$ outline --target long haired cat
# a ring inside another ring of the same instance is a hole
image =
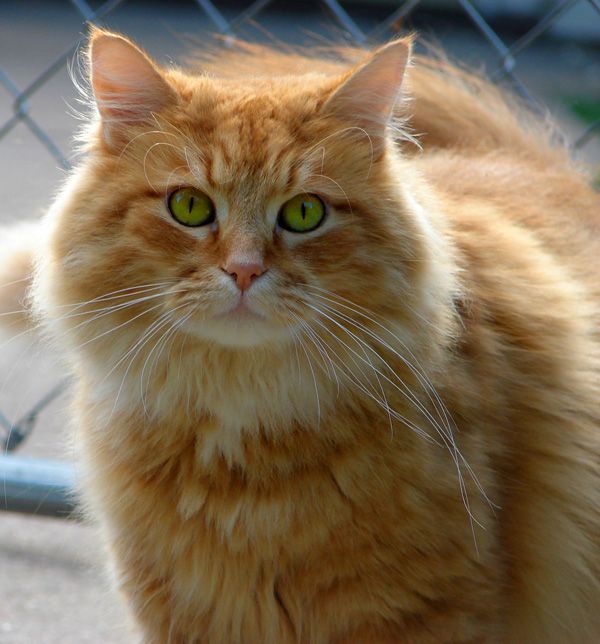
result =
[[[450,66],[419,59],[409,71],[410,39],[397,40],[370,52],[346,52],[346,63],[246,45],[205,59],[202,73],[160,68],[125,37],[94,29],[89,50],[90,76],[98,113],[86,133],[87,154],[50,210],[36,262],[34,304],[67,357],[77,383],[73,412],[85,500],[104,532],[116,581],[147,644],[229,643],[588,643],[600,641],[600,276],[600,199],[581,172],[495,88]],[[421,134],[422,152],[416,151],[410,132]]]

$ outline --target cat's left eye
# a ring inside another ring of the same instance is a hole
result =
[[[325,204],[321,198],[313,194],[299,194],[282,205],[278,217],[278,224],[284,229],[289,231],[298,233],[309,232],[316,229],[324,220],[326,213],[326,209]]]
[[[202,226],[211,223],[215,220],[215,207],[213,202],[208,195],[195,188],[190,187],[186,187],[173,191],[168,199],[167,205],[171,214],[176,221],[185,226],[194,227]]]

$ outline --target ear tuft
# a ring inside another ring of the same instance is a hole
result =
[[[412,41],[409,37],[386,44],[374,52],[368,61],[344,77],[341,84],[325,103],[324,109],[341,119],[353,123],[367,133],[376,149],[382,149],[387,126],[393,114],[395,104],[400,95],[403,78],[410,56]]]
[[[91,83],[106,135],[112,130],[124,124],[133,124],[145,120],[174,100],[174,92],[161,71],[145,53],[125,37],[96,28],[91,33],[89,52]]]

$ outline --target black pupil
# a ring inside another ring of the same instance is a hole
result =
[[[189,213],[191,214],[193,208],[194,200],[194,196],[190,197],[189,206]]]
[[[303,221],[306,217],[306,214],[307,206],[306,202],[303,201],[301,205],[301,214]]]

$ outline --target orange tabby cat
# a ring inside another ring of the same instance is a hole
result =
[[[248,46],[204,62],[208,75],[161,69],[126,38],[95,29],[90,46],[91,80],[99,114],[87,134],[88,156],[74,172],[48,215],[47,243],[37,256],[35,304],[69,358],[76,380],[75,423],[86,502],[104,530],[116,578],[146,643],[427,643],[440,642],[575,643],[600,641],[600,278],[600,197],[546,136],[520,124],[515,108],[484,82],[444,65],[418,60],[405,85],[414,100],[397,105],[410,52],[410,40],[397,40],[371,53],[347,52],[353,66]],[[408,119],[425,147],[416,154],[403,120]]]

